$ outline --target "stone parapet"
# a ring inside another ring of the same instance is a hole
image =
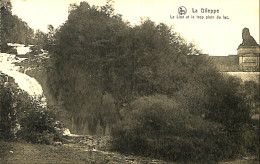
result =
[[[258,46],[239,46],[237,50],[238,57],[239,56],[259,56],[260,54],[260,47]]]

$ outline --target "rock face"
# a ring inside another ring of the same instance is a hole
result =
[[[242,45],[241,43],[239,47],[246,46],[258,46],[259,48],[259,46],[253,37],[251,36],[248,28],[244,28],[242,32],[242,38],[243,40]]]

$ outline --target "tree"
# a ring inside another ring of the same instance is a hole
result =
[[[116,56],[119,51],[122,52],[126,43],[121,41],[124,36],[123,31],[127,29],[124,22],[121,21],[119,17],[109,17],[106,13],[101,11],[93,6],[91,7],[85,2],[83,2],[73,10],[71,10],[67,22],[54,34],[55,46],[52,52],[55,60],[56,73],[56,79],[50,79],[54,93],[58,101],[62,102],[64,108],[72,113],[72,120],[87,120],[89,129],[91,133],[95,133],[95,128],[99,121],[105,129],[107,122],[99,114],[108,114],[100,109],[103,97],[105,92],[111,90],[110,72],[113,75],[111,66],[117,61]],[[57,81],[57,84],[52,82]]]
[[[10,1],[11,0],[2,0],[0,1],[0,5],[1,11],[3,7],[4,8],[10,12],[12,11],[12,5]]]
[[[244,95],[240,93],[241,83],[235,79],[221,75],[208,57],[198,54],[200,53],[193,44],[187,42],[170,27],[162,23],[158,25],[148,18],[141,19],[141,24],[133,27],[122,20],[121,16],[113,13],[112,5],[108,4],[101,7],[90,6],[87,2],[83,2],[78,6],[73,6],[66,22],[56,32],[54,36],[54,47],[51,52],[55,68],[50,71],[52,76],[48,79],[53,94],[64,109],[71,113],[71,120],[78,125],[83,125],[87,124],[89,132],[94,135],[99,124],[103,129],[114,126],[114,121],[120,124],[118,132],[130,142],[134,140],[132,150],[139,150],[138,143],[144,141],[144,150],[154,149],[160,152],[156,147],[149,147],[147,136],[153,136],[157,129],[166,125],[166,117],[160,115],[161,108],[166,108],[168,112],[176,112],[182,110],[187,113],[187,118],[184,114],[185,121],[192,117],[191,124],[184,122],[184,134],[193,131],[187,127],[192,126],[198,132],[202,131],[203,135],[195,138],[191,144],[186,145],[189,140],[184,139],[180,145],[187,148],[197,147],[196,140],[200,141],[208,137],[212,139],[213,144],[209,139],[207,143],[214,145],[217,150],[224,150],[216,145],[217,142],[222,146],[230,142],[226,151],[229,157],[241,151],[242,139],[250,122],[249,112],[244,102]],[[151,108],[148,103],[144,103],[137,115],[131,112],[131,108],[126,107],[144,97],[159,95],[167,97],[160,104],[167,103],[172,100],[177,101],[178,107],[170,108],[156,104]],[[132,116],[130,122],[137,123],[133,129],[129,129],[128,119],[121,114],[121,109],[129,109],[124,112]],[[165,132],[165,134],[170,136],[173,143],[178,143],[178,136]],[[146,122],[135,120],[139,114],[146,118]],[[225,141],[219,143],[218,138],[222,134],[226,136]],[[193,122],[204,123],[208,126],[193,126]],[[103,105],[106,97],[110,97],[109,105]],[[219,151],[219,159],[227,157]],[[168,120],[173,120],[177,117],[173,113]],[[177,122],[173,122],[172,128],[180,126]],[[135,134],[141,131],[145,132],[145,136]],[[174,152],[174,148],[170,145],[168,150]],[[158,140],[167,140],[159,135]],[[207,153],[205,144],[202,152]],[[220,132],[214,137],[215,130]],[[82,128],[77,130],[82,132],[83,126],[77,126]],[[144,127],[148,127],[149,131],[145,131]],[[149,122],[149,118],[156,120]],[[140,141],[138,137],[145,139]]]
[[[55,30],[53,26],[52,25],[48,25],[47,40],[47,44],[45,48],[44,46],[45,49],[50,50],[51,50],[54,45],[54,41],[55,43],[54,38]]]
[[[10,1],[8,0],[1,0],[1,22],[0,26],[1,30],[1,51],[6,52],[8,52],[10,48],[10,47],[7,46],[7,43],[17,43],[26,44],[24,45],[32,44],[33,40],[33,30],[29,27],[27,23],[21,20],[18,16],[14,15],[12,15],[12,5]]]

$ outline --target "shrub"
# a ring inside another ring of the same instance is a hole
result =
[[[165,160],[178,161],[216,161],[221,159],[230,157],[232,154],[232,147],[230,146],[232,142],[225,131],[223,126],[220,124],[207,121],[200,117],[191,115],[187,110],[182,109],[180,105],[173,99],[170,99],[162,95],[155,95],[157,96],[143,97],[138,99],[131,103],[127,110],[123,112],[123,121],[118,124],[118,126],[113,129],[112,134],[114,139],[113,146],[114,149],[125,153],[132,153],[165,159]]]
[[[21,126],[21,130],[20,133],[23,138],[24,139],[30,142],[35,143],[47,144],[51,144],[55,141],[60,141],[62,136],[62,127],[58,127],[60,126],[58,120],[57,122],[52,112],[42,108],[41,108],[37,110],[34,109],[26,113],[25,117],[21,118],[20,122]]]
[[[8,87],[4,87],[1,83],[0,85],[0,139],[8,140],[12,140],[15,138],[15,134],[14,132],[16,125],[17,122],[16,117],[16,111],[14,106],[16,102],[14,96],[15,96],[12,90],[12,88]]]
[[[1,83],[0,88],[0,138],[6,140],[23,139],[35,143],[51,144],[55,140],[61,140],[62,130],[62,126],[57,120],[54,114],[51,110],[41,106],[40,102],[32,99],[29,95],[25,93],[20,90],[13,88],[10,86],[3,86]]]

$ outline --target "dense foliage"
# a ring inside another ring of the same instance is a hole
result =
[[[176,161],[187,161],[191,160],[202,161],[215,161],[225,158],[230,158],[237,154],[245,154],[249,149],[256,152],[257,148],[253,143],[256,139],[256,134],[251,126],[250,109],[247,102],[248,97],[243,88],[251,85],[242,85],[239,80],[220,74],[212,63],[209,57],[197,54],[201,53],[191,44],[182,39],[172,28],[164,24],[156,24],[147,18],[141,20],[141,24],[133,26],[122,20],[121,15],[115,14],[112,4],[109,0],[106,5],[101,7],[90,6],[87,2],[81,2],[79,6],[74,4],[70,6],[68,19],[54,34],[52,40],[51,58],[53,59],[54,67],[49,69],[49,86],[57,102],[67,111],[71,113],[72,131],[81,132],[87,129],[89,134],[97,134],[98,126],[102,128],[103,134],[107,134],[105,129],[113,127],[112,134],[114,141],[114,149],[124,152],[150,156]],[[72,127],[75,123],[78,129]]]
[[[34,100],[27,94],[13,87],[0,84],[0,139],[7,140],[15,140],[20,139],[28,141],[34,143],[39,143],[50,144],[56,141],[61,140],[62,130],[62,126],[57,120],[54,114],[51,110],[44,107],[38,101]]]
[[[159,93],[169,95],[171,95],[183,87],[186,81],[193,78],[192,76],[187,76],[186,72],[193,71],[200,67],[199,63],[208,59],[202,59],[193,63],[194,58],[188,56],[185,54],[198,54],[191,44],[187,43],[170,28],[164,24],[157,25],[149,19],[144,19],[140,26],[131,27],[128,23],[123,21],[119,15],[113,13],[113,9],[109,3],[105,6],[99,8],[94,6],[89,6],[87,2],[83,2],[78,6],[72,5],[68,19],[57,31],[54,37],[55,47],[51,52],[55,65],[54,69],[49,72],[49,84],[58,102],[60,102],[66,110],[71,111],[72,115],[76,117],[76,120],[86,120],[88,125],[95,130],[96,126],[102,117],[100,104],[102,104],[102,97],[107,93],[115,100],[114,104],[117,109],[130,102],[139,96]],[[205,69],[205,75],[209,72]]]
[[[8,52],[10,48],[7,45],[7,43],[20,43],[28,45],[33,43],[34,33],[34,31],[29,27],[27,23],[21,20],[18,16],[14,15],[12,15],[12,5],[10,1],[9,0],[5,1],[2,2],[2,0],[1,1],[1,7],[0,12],[1,10],[1,24],[0,22],[1,28],[1,52]]]
[[[170,98],[164,95],[149,96],[140,97],[121,110],[122,119],[112,131],[112,135],[114,139],[113,149],[126,153],[133,153],[141,155],[150,156],[173,161],[193,161],[202,162],[217,161],[223,159],[229,159],[239,154],[244,155],[250,153],[257,154],[258,151],[257,130],[252,127],[253,123],[249,119],[249,113],[248,108],[241,106],[246,102],[240,99],[242,102],[237,103],[239,107],[233,108],[233,103],[242,95],[229,99],[230,103],[226,103],[223,99],[218,102],[219,106],[215,106],[214,110],[207,107],[211,103],[203,101],[199,103],[205,103],[204,107],[193,102],[186,102],[175,97]],[[201,106],[197,110],[201,109],[205,111],[201,114],[194,113],[191,107],[191,103],[193,107]],[[226,88],[226,92],[222,90],[221,96],[217,95],[215,97],[220,99],[231,92]],[[200,99],[200,96],[195,89],[188,92],[197,93],[197,98]],[[237,87],[232,86],[233,89]]]
[[[122,20],[121,15],[115,13],[111,1],[108,1],[106,5],[101,7],[91,6],[86,2],[82,2],[78,5],[74,4],[70,5],[68,20],[56,30],[50,24],[47,34],[37,30],[31,41],[32,31],[27,24],[11,14],[11,3],[1,8],[2,24],[2,51],[8,42],[16,42],[28,44],[32,42],[36,45],[32,53],[38,54],[42,47],[50,52],[51,58],[45,66],[47,70],[48,88],[52,94],[54,104],[58,105],[70,115],[70,128],[74,133],[107,134],[112,134],[114,140],[113,149],[123,152],[155,157],[175,161],[217,161],[221,159],[233,157],[238,154],[245,154],[249,151],[255,152],[259,149],[256,145],[257,135],[252,127],[250,106],[253,106],[259,95],[246,92],[245,88],[254,91],[255,84],[249,83],[242,85],[239,80],[221,75],[207,56],[197,54],[201,53],[192,44],[188,43],[170,27],[162,23],[156,24],[148,18],[142,19],[140,25],[131,26],[128,22]],[[0,91],[0,134],[2,139],[14,139],[18,136],[31,142],[40,143],[49,143],[60,138],[57,128],[57,122],[52,112],[42,107],[37,103],[15,90],[1,86]]]
[[[115,129],[112,134],[114,138],[114,149],[129,153],[133,152],[137,154],[141,154],[158,158],[175,161],[181,161],[186,162],[191,160],[203,162],[208,161],[216,161],[225,158],[230,157],[232,152],[232,142],[227,133],[224,129],[223,125],[205,120],[201,117],[192,115],[192,114],[174,99],[170,99],[163,95],[154,95],[156,96],[143,97],[136,100],[130,104],[126,111],[122,111],[124,119]]]

